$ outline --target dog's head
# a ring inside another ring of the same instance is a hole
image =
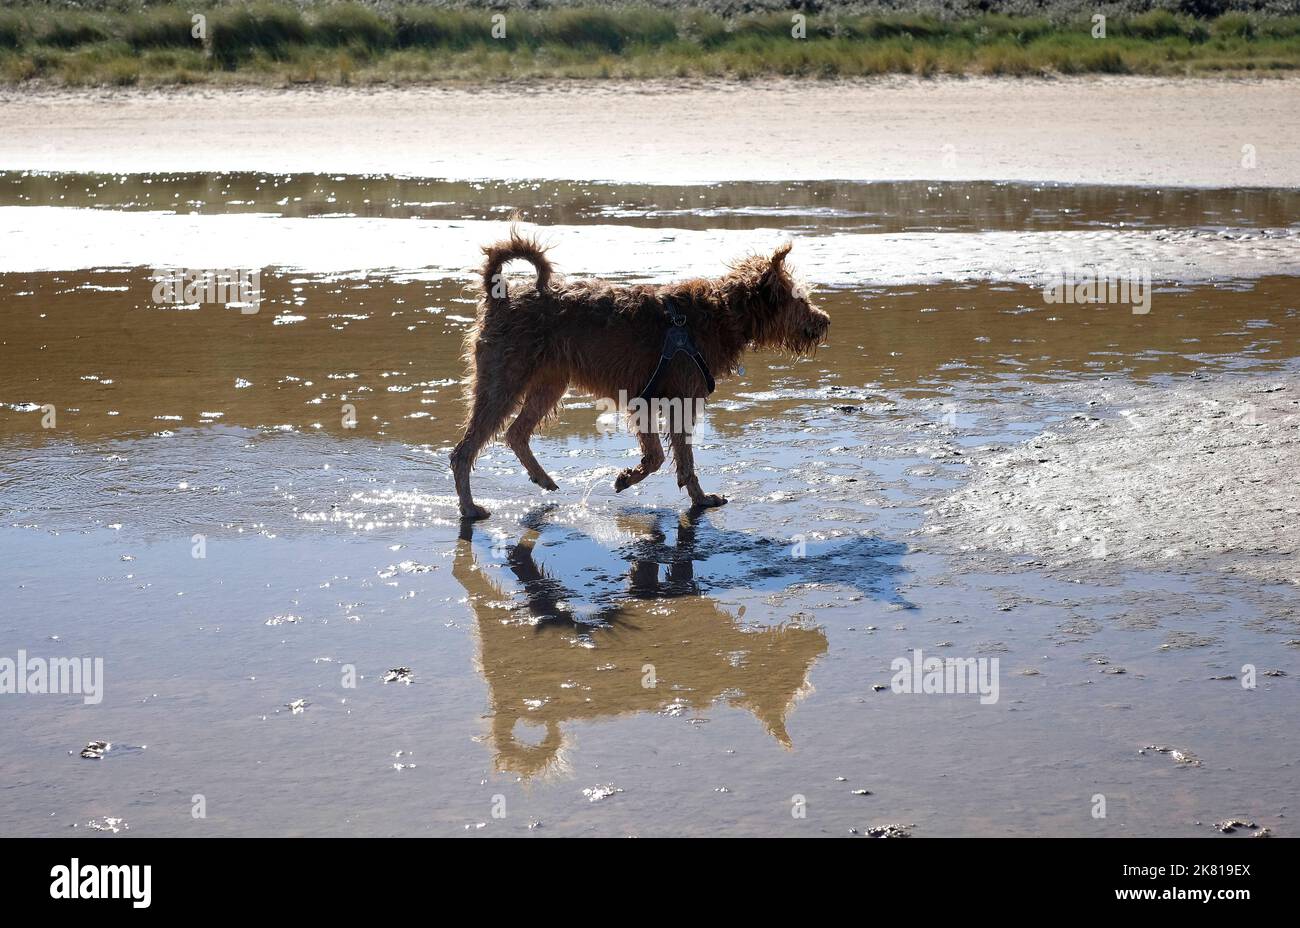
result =
[[[830,323],[829,315],[812,305],[805,285],[794,279],[784,264],[792,246],[788,243],[778,248],[770,257],[754,256],[746,259],[735,266],[734,271],[743,281],[747,295],[745,310],[748,339],[752,347],[784,350],[799,355],[810,355],[822,343]]]

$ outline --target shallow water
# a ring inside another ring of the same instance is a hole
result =
[[[1300,191],[1283,188],[1162,188],[990,182],[740,182],[688,185],[615,184],[566,181],[459,181],[389,176],[172,173],[151,175],[21,172],[0,172],[0,207],[41,205],[208,215],[247,213],[296,218],[320,216],[441,220],[509,219],[513,214],[538,225],[619,224],[641,227],[708,230],[765,228],[777,222],[785,231],[960,232],[1154,228],[1231,229],[1300,226]]]
[[[938,545],[923,532],[933,501],[961,487],[980,448],[1011,446],[1077,414],[1118,415],[1070,393],[1077,383],[1169,384],[1190,376],[1293,377],[1300,348],[1300,287],[1293,273],[1296,193],[960,184],[742,184],[684,188],[565,184],[447,184],[410,178],[0,175],[0,227],[8,244],[0,286],[0,580],[10,604],[0,621],[0,655],[103,656],[106,698],[96,707],[71,696],[0,695],[0,825],[6,834],[63,834],[109,815],[139,834],[845,834],[879,823],[915,824],[914,834],[1214,834],[1208,822],[1242,815],[1285,833],[1297,785],[1294,682],[1300,673],[1300,598],[1292,585],[1263,586],[1199,563],[1117,564],[1082,574],[1044,569],[1012,551],[980,558]],[[815,359],[750,356],[742,375],[721,384],[695,448],[703,483],[732,502],[692,515],[667,469],[620,496],[610,486],[635,445],[576,395],[532,445],[561,491],[537,491],[507,448],[491,446],[475,471],[475,489],[495,517],[466,531],[459,524],[445,459],[462,415],[460,344],[475,309],[466,285],[473,251],[515,209],[554,228],[555,250],[580,271],[660,278],[703,240],[722,253],[789,232],[834,326]],[[1119,306],[1048,305],[1030,279],[1057,260],[1117,241],[1116,257],[1153,256],[1173,240],[1147,315]],[[150,268],[205,254],[204,241],[224,259],[263,255],[261,311],[153,304]],[[934,655],[999,658],[1000,699],[891,693],[890,662],[918,647]],[[918,233],[960,273],[937,276],[885,242]],[[1250,691],[1220,680],[1246,662],[1285,672]],[[1199,767],[1139,749],[1155,743],[1195,753]],[[37,245],[51,230],[83,236],[63,249]],[[195,240],[176,247],[171,221],[194,221]],[[77,756],[95,738],[114,743],[101,761]],[[426,232],[458,251],[419,256]],[[411,669],[411,683],[381,681],[397,667]],[[1107,796],[1107,818],[1092,817],[1095,794]],[[365,223],[402,220],[411,234]]]

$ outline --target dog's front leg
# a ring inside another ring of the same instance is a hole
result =
[[[660,437],[655,431],[637,431],[638,439],[642,453],[641,461],[636,467],[625,469],[619,473],[614,485],[615,492],[620,492],[627,488],[644,480],[648,475],[657,471],[664,462],[665,457]]]
[[[694,470],[693,453],[689,436],[685,430],[675,429],[669,434],[676,466],[679,487],[686,488],[694,505],[698,507],[714,507],[723,505],[728,501],[720,495],[703,493]]]

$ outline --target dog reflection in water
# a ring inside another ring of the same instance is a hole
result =
[[[497,770],[530,777],[561,764],[563,741],[562,723],[640,712],[700,713],[719,700],[749,710],[779,743],[790,746],[785,718],[795,702],[810,689],[807,674],[828,646],[822,630],[789,625],[745,629],[739,618],[701,594],[692,576],[697,512],[680,515],[674,547],[660,545],[656,516],[649,514],[620,515],[617,527],[640,540],[633,548],[628,594],[581,622],[568,606],[574,593],[541,570],[532,556],[541,526],[531,522],[518,542],[493,549],[504,557],[476,554],[470,523],[465,524],[454,556],[453,575],[465,588],[478,625],[481,669],[489,686],[492,742]],[[506,569],[522,588],[522,603],[501,584]]]

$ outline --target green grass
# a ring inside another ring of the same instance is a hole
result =
[[[927,14],[807,16],[805,39],[793,38],[791,13],[768,12],[728,18],[704,10],[599,6],[505,13],[505,35],[494,35],[494,11],[416,6],[376,7],[346,2],[303,7],[281,0],[210,6],[165,3],[120,9],[68,10],[37,4],[0,9],[0,82],[114,86],[203,83],[404,83],[517,79],[712,77],[743,79],[777,76],[828,79],[890,74],[983,74],[1013,76],[1088,74],[1216,75],[1228,72],[1278,73],[1300,69],[1300,17],[1266,17],[1233,12],[1207,20],[1160,10],[1108,20],[1106,39],[1092,38],[1090,21],[986,14],[948,20]],[[191,33],[193,11],[206,15],[207,37],[197,40]]]
[[[118,27],[122,39],[136,52],[159,48],[184,48],[196,43],[191,34],[192,24],[190,14],[179,8],[161,8],[152,11],[124,15]]]

